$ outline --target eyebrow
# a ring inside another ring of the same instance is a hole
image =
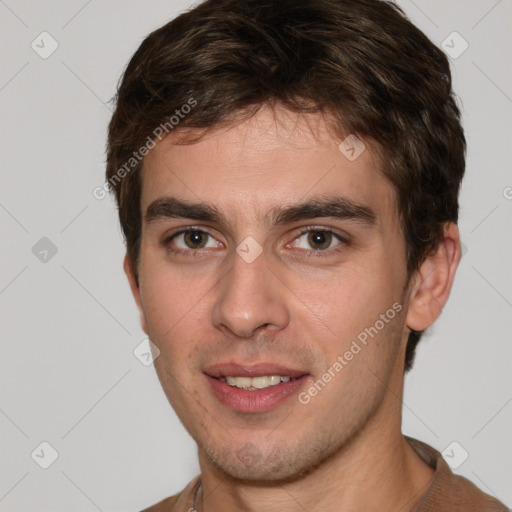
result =
[[[270,212],[268,216],[272,225],[278,226],[309,219],[330,217],[338,219],[355,221],[369,227],[375,226],[378,217],[373,210],[365,205],[359,204],[350,199],[340,196],[311,199],[295,205],[274,207]],[[219,209],[213,205],[205,203],[194,203],[168,196],[154,200],[148,207],[144,217],[146,224],[165,218],[186,218],[198,221],[207,222],[223,225],[230,223]]]

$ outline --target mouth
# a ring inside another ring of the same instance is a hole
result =
[[[240,389],[244,389],[254,391],[254,390],[263,389],[280,384],[283,382],[288,382],[297,380],[287,375],[263,375],[261,376],[252,377],[238,376],[234,376],[220,377],[219,380],[226,383],[230,386]]]
[[[268,411],[275,408],[291,396],[297,393],[304,385],[309,373],[305,371],[284,366],[267,363],[248,365],[232,363],[211,366],[204,373],[210,385],[211,390],[216,398],[225,406],[235,411],[255,413]]]

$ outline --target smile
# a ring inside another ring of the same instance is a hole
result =
[[[280,384],[282,382],[288,382],[295,379],[289,376],[271,375],[267,376],[263,375],[263,376],[252,377],[240,376],[234,376],[220,377],[219,380],[226,383],[230,386],[247,390],[258,390],[263,389]]]

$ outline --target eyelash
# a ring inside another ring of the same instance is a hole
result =
[[[183,229],[165,238],[162,243],[168,252],[188,257],[203,257],[205,252],[198,249],[184,249],[174,248],[170,246],[170,242],[176,237],[180,235],[195,231],[206,234],[210,237],[215,238],[209,232],[192,226],[185,229]],[[350,245],[349,244],[348,240],[339,234],[329,229],[315,226],[308,226],[304,228],[294,237],[293,241],[310,232],[328,233],[342,243],[338,245],[344,246]],[[310,249],[312,250],[299,249],[304,252],[308,253],[309,257],[322,257],[329,256],[332,252],[341,250],[337,244],[334,248],[322,250]],[[321,253],[328,253],[325,255]]]
[[[298,249],[305,253],[306,257],[326,257],[330,256],[334,251],[339,252],[345,246],[349,245],[348,239],[330,229],[316,226],[306,226],[294,237],[293,242],[305,234],[313,232],[323,233],[327,233],[332,235],[336,239],[341,243],[332,248],[323,250],[318,250],[312,249],[308,250],[302,249]]]
[[[185,229],[183,229],[165,238],[162,243],[168,252],[175,254],[181,255],[187,257],[202,257],[204,252],[205,251],[190,249],[186,250],[177,248],[172,248],[169,243],[177,236],[191,232],[200,232],[208,235],[213,238],[211,234],[204,230],[192,226]]]

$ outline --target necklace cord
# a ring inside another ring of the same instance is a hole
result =
[[[201,480],[194,493],[193,500],[193,508],[194,512],[197,512],[196,503],[197,498],[199,491],[202,487],[202,480]]]

